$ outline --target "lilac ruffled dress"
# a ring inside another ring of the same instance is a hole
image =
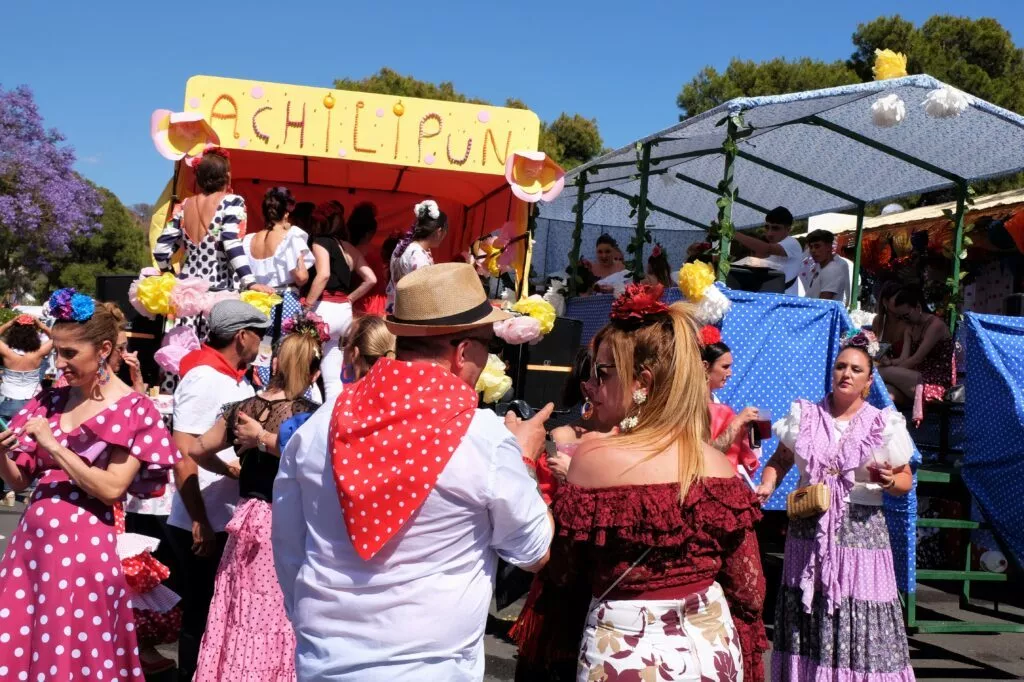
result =
[[[775,432],[781,443],[793,450],[800,473],[800,486],[824,482],[831,491],[831,509],[818,517],[790,521],[785,550],[783,582],[777,602],[771,670],[773,681],[901,682],[914,680],[897,589],[889,535],[882,507],[882,489],[870,480],[868,466],[874,463],[897,467],[908,464],[913,449],[902,416],[890,409],[880,410],[866,403],[850,422],[839,422],[832,417],[827,396],[822,402],[796,401],[788,416],[776,423]]]

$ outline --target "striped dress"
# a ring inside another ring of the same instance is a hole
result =
[[[198,242],[193,242],[183,229],[185,202],[178,206],[171,219],[158,238],[153,257],[162,272],[172,272],[172,258],[179,249],[185,249],[179,277],[184,278],[200,278],[209,281],[212,291],[245,289],[255,282],[241,239],[244,235],[247,217],[245,202],[242,196],[226,193],[221,200],[203,238]],[[178,318],[174,326],[185,324],[192,327],[201,341],[205,341],[208,329],[206,320],[201,316]],[[173,377],[163,381],[164,389],[173,392],[175,382]]]

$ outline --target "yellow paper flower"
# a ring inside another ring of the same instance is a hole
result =
[[[904,77],[908,75],[907,70],[907,57],[902,53],[898,53],[888,49],[875,49],[876,59],[872,69],[875,80],[881,80]]]
[[[512,386],[512,379],[504,373],[506,366],[497,355],[489,354],[487,362],[477,382],[475,389],[478,393],[483,393],[483,402],[490,404],[497,402]]]
[[[273,307],[281,303],[282,299],[279,295],[253,291],[246,291],[241,294],[240,299],[244,302],[253,306],[265,315],[269,316]]]
[[[697,303],[704,297],[704,293],[708,287],[713,285],[715,280],[715,273],[710,264],[698,260],[683,266],[679,273],[678,282],[681,292],[692,302]]]
[[[521,314],[529,315],[538,321],[541,327],[540,332],[543,335],[548,334],[553,328],[557,315],[553,306],[539,295],[533,295],[520,300],[513,305],[512,310]]]
[[[158,276],[146,277],[139,282],[137,288],[137,298],[144,308],[152,315],[161,315],[165,316],[171,314],[170,296],[178,281],[173,273],[164,273]]]
[[[527,203],[534,203],[541,200],[549,202],[556,198],[564,188],[565,171],[542,151],[518,151],[510,153],[506,162],[506,178],[515,197]]]
[[[502,253],[502,248],[496,246],[491,242],[482,242],[481,249],[484,255],[484,260],[488,273],[493,277],[498,277],[501,273],[499,257]]]

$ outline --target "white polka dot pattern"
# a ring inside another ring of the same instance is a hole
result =
[[[349,535],[357,552],[365,559],[371,558],[401,529],[424,501],[469,428],[478,400],[476,392],[464,382],[437,365],[380,359],[365,377],[340,395],[334,407],[329,441],[335,482]]]

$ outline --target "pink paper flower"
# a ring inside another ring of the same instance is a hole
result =
[[[200,344],[194,329],[186,325],[181,325],[168,332],[164,338],[163,345],[154,355],[154,360],[165,371],[175,375],[179,373],[180,360],[189,353],[200,348]]]
[[[508,344],[516,345],[533,342],[541,338],[541,326],[538,320],[529,316],[520,316],[494,323],[494,331],[496,335]]]
[[[207,317],[211,309],[218,303],[225,300],[231,300],[240,298],[238,292],[230,291],[213,291],[204,294],[204,301],[202,307],[202,314]]]
[[[170,297],[170,303],[177,318],[194,316],[203,313],[207,294],[210,284],[207,280],[196,278],[191,278],[178,281],[177,285],[172,291]]]

